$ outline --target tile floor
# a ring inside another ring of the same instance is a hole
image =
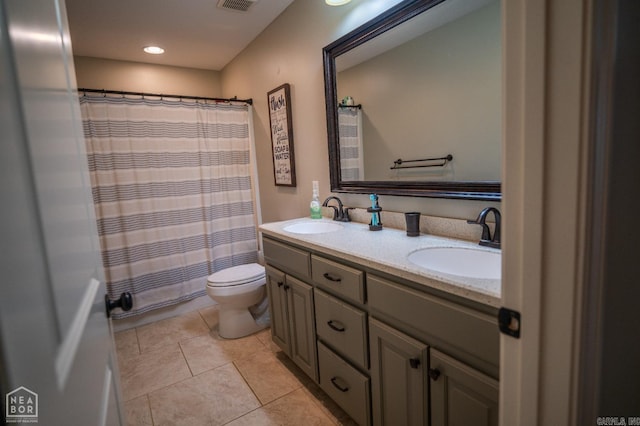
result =
[[[254,335],[234,340],[221,339],[216,332],[218,312],[215,306],[121,332],[115,335],[127,424],[161,426],[238,425],[356,425],[353,421],[316,385],[272,343],[269,329]]]

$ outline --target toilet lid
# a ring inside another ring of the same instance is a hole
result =
[[[264,277],[265,273],[265,267],[256,263],[251,263],[227,268],[210,275],[207,280],[209,286],[231,286],[240,284],[244,284],[258,280]]]

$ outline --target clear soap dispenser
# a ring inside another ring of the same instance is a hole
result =
[[[313,181],[313,194],[312,199],[310,203],[310,215],[311,219],[322,219],[321,205],[319,201],[319,196],[318,181]]]

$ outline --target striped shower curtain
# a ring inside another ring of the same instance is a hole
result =
[[[132,292],[135,307],[129,312],[114,313],[114,318],[122,318],[189,300],[206,294],[206,278],[209,274],[231,266],[257,261],[257,233],[251,181],[249,116],[251,112],[248,106],[166,99],[95,95],[84,93],[80,98],[94,201],[109,296],[115,300],[123,292]]]

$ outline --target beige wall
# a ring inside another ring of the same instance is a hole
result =
[[[87,57],[74,57],[76,76],[78,87],[85,88],[165,94],[208,97],[222,97],[220,72],[160,65],[121,61]]]
[[[387,8],[393,6],[391,1],[354,2],[342,7],[328,7],[322,1],[310,0],[296,0],[255,40],[222,71],[222,83],[224,96],[250,97],[254,99],[254,114],[262,213],[264,222],[281,220],[308,215],[313,180],[319,180],[321,199],[329,195],[329,173],[322,54],[323,47],[381,12],[380,4]],[[267,92],[284,83],[291,83],[291,94],[297,183],[297,188],[276,187],[274,183],[267,102]],[[380,196],[380,204],[383,209],[398,211],[416,210],[431,215],[462,218],[473,218],[488,202],[480,202],[403,197]],[[367,195],[338,194],[348,206],[367,207],[369,199]]]
[[[322,51],[323,47],[395,4],[400,0],[354,2],[344,7],[328,7],[321,0],[295,0],[285,11],[221,72],[81,57],[75,58],[78,87],[196,96],[253,98],[256,145],[263,222],[281,220],[308,215],[312,180],[319,180],[321,199],[329,195],[329,176]],[[284,83],[291,83],[291,93],[297,187],[275,187],[274,182],[267,102],[267,92]],[[420,211],[426,214],[445,217],[472,218],[489,202],[482,202],[404,197],[380,196],[380,204],[385,210],[400,211]],[[369,197],[365,194],[338,194],[348,206],[367,207]]]

